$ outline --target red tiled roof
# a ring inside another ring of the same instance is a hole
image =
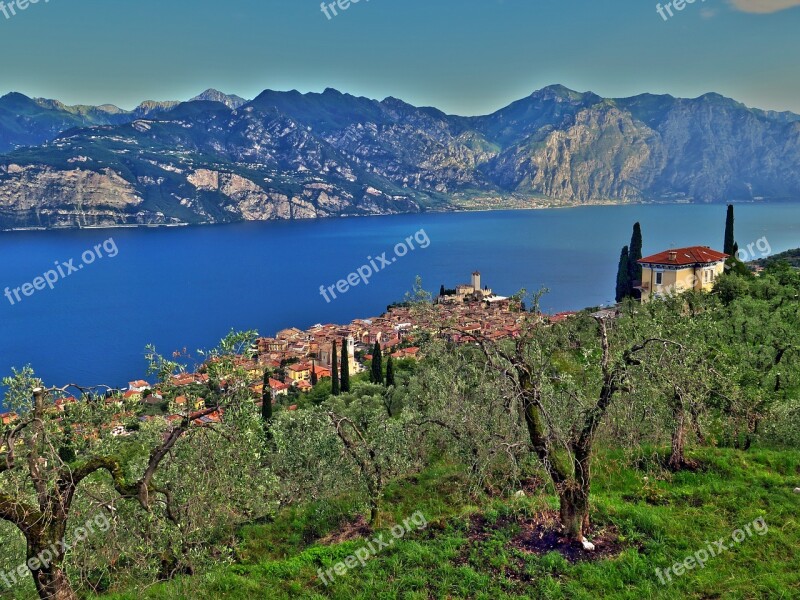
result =
[[[281,391],[289,388],[289,385],[274,379],[270,378],[269,380],[269,384],[271,388],[277,391]]]
[[[665,251],[643,258],[637,262],[641,264],[662,264],[680,266],[713,263],[726,259],[729,255],[714,250],[708,247],[698,246],[673,249]]]

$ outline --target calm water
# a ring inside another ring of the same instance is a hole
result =
[[[374,218],[292,222],[252,223],[207,227],[0,233],[0,291],[27,283],[59,263],[74,258],[76,267],[82,253],[112,236],[118,250],[117,256],[100,260],[13,305],[0,294],[0,373],[8,374],[12,366],[32,365],[48,384],[78,383],[119,385],[144,374],[143,348],[153,342],[163,354],[185,347],[191,350],[210,347],[231,329],[255,328],[267,336],[286,326],[306,327],[316,323],[339,322],[380,314],[388,303],[403,298],[418,274],[429,291],[467,281],[474,268],[482,271],[484,284],[503,294],[546,286],[551,290],[544,305],[553,312],[612,302],[619,248],[628,242],[633,221],[642,221],[646,254],[674,246],[699,244],[722,248],[725,206],[659,206],[594,207],[555,210],[415,215]],[[774,252],[800,246],[800,204],[737,205],[737,238],[742,248],[766,235]],[[431,240],[428,249],[417,249],[374,276],[369,286],[357,286],[328,304],[318,290],[343,278],[366,262],[366,256],[379,256],[422,228]]]

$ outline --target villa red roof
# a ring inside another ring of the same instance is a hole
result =
[[[697,264],[703,264],[714,263],[726,259],[729,255],[714,250],[708,247],[700,246],[693,246],[691,247],[672,249],[640,259],[638,262],[642,264],[662,264],[680,266],[687,266]]]
[[[271,389],[278,391],[286,390],[290,387],[289,385],[274,379],[270,378],[269,383]]]

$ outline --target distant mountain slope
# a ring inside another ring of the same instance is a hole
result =
[[[608,99],[551,85],[486,117],[453,117],[433,108],[417,108],[392,97],[378,102],[329,89],[320,94],[266,91],[250,102],[210,89],[187,103],[144,103],[133,112],[111,107],[75,107],[11,94],[0,99],[0,171],[0,225],[57,227],[125,223],[213,222],[415,212],[433,207],[448,208],[452,193],[536,199],[554,204],[651,200],[712,202],[739,199],[800,197],[800,115],[757,110],[712,93],[691,100],[647,94],[625,99]]]
[[[235,109],[248,102],[247,100],[236,95],[228,95],[214,89],[208,89],[189,101],[208,101],[217,102],[225,104],[228,108]]]
[[[117,113],[111,108],[93,107],[67,107],[57,101],[35,100],[18,93],[11,93],[0,98],[0,153],[7,152],[21,146],[42,144],[54,138],[60,133],[72,127],[92,125],[104,125],[116,122]]]
[[[44,144],[70,128],[128,123],[135,119],[152,117],[181,103],[177,101],[144,101],[132,111],[127,111],[113,105],[89,106],[68,106],[56,100],[37,98],[33,99],[18,93],[12,92],[0,98],[0,154],[25,146],[32,146]],[[228,95],[213,89],[209,89],[191,100],[208,100],[222,103],[232,108],[237,108],[248,101],[235,95]]]

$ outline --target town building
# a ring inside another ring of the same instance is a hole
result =
[[[292,383],[297,383],[301,381],[308,381],[311,376],[311,365],[306,363],[297,363],[289,366],[286,370],[288,376]]]
[[[142,392],[151,387],[147,381],[142,380],[133,381],[129,382],[128,390],[134,392]]]
[[[320,365],[326,367],[330,370],[332,369],[332,345],[337,343],[337,353],[339,364],[341,368],[342,346],[341,342],[344,341],[348,356],[348,364],[350,375],[353,375],[359,372],[359,364],[356,360],[355,355],[355,338],[345,328],[344,337],[340,339],[337,332],[333,337],[328,337],[319,343],[319,359]]]
[[[668,250],[643,258],[637,262],[642,265],[642,283],[636,288],[640,290],[642,303],[654,298],[663,297],[693,289],[700,291],[710,291],[719,277],[724,273],[725,263],[728,255],[703,246],[689,247]]]

